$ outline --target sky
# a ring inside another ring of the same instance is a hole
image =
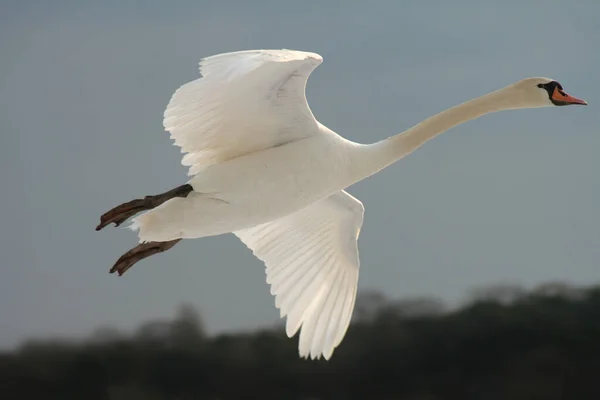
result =
[[[599,133],[598,110],[600,47],[599,3],[595,1],[407,1],[202,1],[4,1],[0,6],[0,185],[3,189],[0,211],[0,347],[11,347],[30,337],[87,335],[102,325],[129,332],[145,321],[171,317],[182,302],[197,306],[210,333],[246,331],[278,324],[279,316],[265,280],[263,265],[232,235],[186,240],[169,252],[144,260],[121,278],[107,272],[117,258],[137,243],[135,234],[124,229],[94,230],[103,212],[130,199],[165,191],[188,181],[178,151],[162,128],[162,113],[175,88],[198,77],[197,62],[203,57],[227,51],[261,48],[289,48],[320,53],[325,60],[308,79],[307,98],[317,119],[346,138],[363,143],[373,142],[404,130],[439,111],[529,76],[546,76],[558,80],[569,94],[588,100],[589,106],[510,111],[485,116],[450,130],[396,164],[348,189],[367,209],[359,243],[361,262],[359,293],[377,289],[393,299],[430,295],[458,305],[474,287],[513,282],[529,288],[552,280],[587,286],[600,282]]]

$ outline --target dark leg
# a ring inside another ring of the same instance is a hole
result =
[[[129,218],[142,211],[149,210],[157,207],[170,199],[177,197],[186,197],[193,189],[191,185],[186,184],[161,194],[146,197],[142,199],[136,199],[118,206],[114,208],[102,215],[100,224],[96,227],[96,231],[100,230],[111,223],[115,223],[115,226],[118,226],[124,222]]]
[[[161,253],[171,248],[182,239],[176,239],[171,241],[161,242],[149,242],[140,244],[124,254],[120,257],[110,271],[110,273],[117,272],[120,277],[137,262],[154,254]]]

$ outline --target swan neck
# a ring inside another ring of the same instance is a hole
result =
[[[510,98],[504,91],[499,90],[447,109],[423,121],[411,128],[401,133],[378,142],[371,145],[367,145],[372,163],[365,163],[373,170],[371,174],[375,173],[413,152],[431,139],[453,127],[486,114],[503,110],[518,108],[511,104]]]

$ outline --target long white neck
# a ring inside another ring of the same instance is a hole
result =
[[[524,107],[514,104],[514,97],[504,88],[450,108],[425,120],[404,132],[372,144],[361,146],[361,154],[356,166],[359,180],[369,176],[377,172],[416,150],[426,142],[449,129],[455,126],[489,113]]]

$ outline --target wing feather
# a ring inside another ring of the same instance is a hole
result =
[[[319,54],[289,50],[249,50],[215,55],[201,60],[200,65],[201,78],[187,83],[175,91],[164,113],[163,125],[182,152],[187,153],[182,160],[182,164],[189,167],[188,175],[193,175],[213,164],[253,152],[301,139],[317,132],[317,123],[308,105],[305,95],[306,83],[310,74],[323,60]]]
[[[267,279],[282,317],[287,316],[286,333],[290,338],[300,330],[299,352],[302,357],[329,359],[347,331],[355,301],[359,272],[359,260],[357,242],[363,221],[364,209],[362,203],[343,190],[323,200],[293,214],[268,223],[233,233],[265,263]]]

